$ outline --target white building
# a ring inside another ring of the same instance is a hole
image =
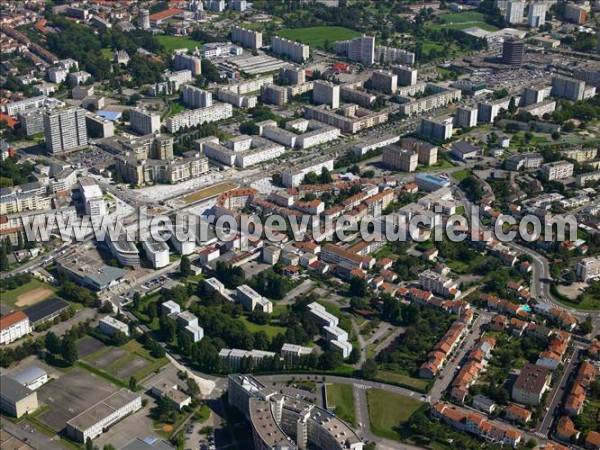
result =
[[[340,353],[344,359],[349,357],[352,351],[352,345],[350,342],[344,341],[331,340],[329,343],[329,346],[331,350],[335,351]]]
[[[420,133],[424,136],[432,138],[438,140],[444,140],[448,139],[452,137],[453,127],[453,118],[440,119],[440,120],[432,118],[425,118],[421,120],[420,129]]]
[[[531,27],[540,27],[544,25],[548,6],[545,1],[534,1],[536,0],[530,2],[529,6],[528,19],[528,25]]]
[[[174,56],[174,68],[177,70],[190,70],[193,76],[195,77],[201,74],[201,59],[197,57],[192,55],[188,55],[184,53],[176,53]]]
[[[339,108],[340,102],[340,86],[327,81],[320,80],[316,80],[313,84],[313,97],[312,99],[314,104],[325,104],[329,106],[334,109]]]
[[[262,32],[250,30],[236,26],[232,30],[232,41],[240,44],[244,47],[250,48],[254,50],[257,50],[263,46],[262,39]]]
[[[129,110],[130,125],[133,130],[143,135],[153,134],[159,132],[160,132],[161,122],[160,114],[156,112],[146,111],[139,108],[133,108]]]
[[[66,427],[67,435],[72,439],[78,442],[84,443],[89,439],[93,440],[111,426],[127,416],[142,408],[142,400],[141,396],[133,393],[127,389],[123,388],[96,404],[67,422]]]
[[[193,86],[185,85],[182,90],[183,98],[183,102],[188,106],[192,108],[205,108],[209,107],[213,105],[212,94],[209,92]]]
[[[302,63],[309,59],[309,46],[307,45],[277,36],[273,36],[271,40],[271,50],[276,54],[286,57],[295,62]]]
[[[37,389],[48,381],[48,375],[46,371],[36,365],[32,365],[21,369],[9,375],[9,377],[17,382],[23,386],[33,391]]]
[[[16,311],[0,317],[0,344],[8,344],[32,332],[29,319],[27,315],[21,311]]]
[[[379,70],[373,72],[371,79],[371,85],[372,89],[383,92],[387,94],[392,94],[396,92],[398,85],[398,75],[393,73]]]
[[[151,264],[154,269],[165,267],[170,264],[169,252],[169,248],[166,242],[156,241],[150,237],[147,237],[143,242],[143,246],[146,256],[148,260]]]
[[[237,370],[241,365],[242,361],[246,358],[251,358],[254,362],[254,364],[260,366],[264,358],[268,357],[270,358],[274,358],[278,355],[272,352],[259,350],[254,350],[228,349],[224,348],[219,352],[219,356],[224,364],[226,366],[233,370]]]
[[[334,315],[326,311],[326,309],[318,303],[314,302],[308,305],[309,310],[312,317],[319,326],[324,327],[324,326],[335,327],[339,324],[339,319]]]
[[[244,309],[248,311],[253,311],[256,309],[264,313],[272,313],[273,309],[272,302],[262,296],[247,285],[242,285],[236,288],[237,302],[241,304]]]
[[[523,21],[525,10],[525,6],[526,6],[525,2],[518,0],[520,1],[508,1],[507,5],[506,20],[509,24],[521,24]]]
[[[167,118],[166,123],[166,127],[170,133],[176,133],[182,128],[186,127],[191,128],[206,123],[220,121],[232,117],[233,113],[232,104],[216,103],[210,107],[191,110],[186,111]]]
[[[418,70],[413,68],[402,66],[396,66],[392,68],[392,72],[398,76],[398,85],[403,86],[411,86],[417,83]]]
[[[104,333],[111,336],[119,332],[129,336],[129,326],[123,322],[120,321],[115,318],[107,316],[99,320],[99,329]]]
[[[549,181],[568,178],[573,175],[574,165],[566,161],[557,161],[549,163],[542,164],[540,171]]]
[[[320,174],[323,168],[330,170],[333,170],[333,158],[327,158],[315,161],[312,161],[300,166],[284,171],[283,176],[283,184],[287,187],[296,187],[301,183],[307,173],[314,172]]]
[[[588,282],[592,280],[598,279],[600,276],[600,257],[596,256],[597,257],[591,257],[585,258],[579,261],[576,268],[576,273],[578,278],[584,282]]]
[[[91,217],[101,217],[107,214],[106,202],[104,200],[102,191],[99,186],[92,179],[84,178],[79,179],[80,192],[84,202],[86,214]]]
[[[314,350],[310,347],[306,347],[294,344],[284,343],[280,352],[281,356],[285,358],[292,358],[292,359],[304,356],[310,355]]]
[[[335,50],[336,54],[347,56],[351,61],[358,61],[371,66],[375,60],[375,37],[371,36],[361,36],[363,37],[358,37],[351,40],[335,42]]]
[[[46,143],[46,148],[49,153],[58,154],[68,151],[78,149],[88,144],[88,139],[85,119],[86,111],[81,108],[69,108],[64,110],[52,111],[46,111],[43,116],[44,126],[44,131]]]
[[[470,128],[477,126],[478,110],[477,107],[459,106],[456,111],[455,122],[457,127],[461,127]]]

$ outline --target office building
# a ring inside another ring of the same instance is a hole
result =
[[[149,10],[145,9],[140,9],[139,14],[140,29],[146,30],[150,28],[150,14]]]
[[[66,425],[66,433],[72,439],[78,442],[84,443],[89,439],[93,440],[116,423],[125,417],[142,408],[142,399],[140,395],[135,394],[127,389],[123,388],[102,401],[94,405],[75,417],[68,421]]]
[[[118,239],[112,240],[108,232],[106,233],[105,242],[113,255],[123,266],[130,266],[135,267],[140,265],[139,252],[134,242],[127,239],[127,234],[124,232],[119,235]]]
[[[273,36],[271,40],[271,50],[276,54],[287,58],[298,63],[303,63],[309,59],[309,46],[304,44],[276,36]]]
[[[198,57],[192,55],[188,55],[184,53],[176,53],[173,60],[174,68],[176,71],[183,70],[190,70],[194,77],[201,75],[201,59]]]
[[[29,318],[23,311],[15,311],[1,316],[0,319],[0,344],[8,344],[32,332]]]
[[[262,39],[262,33],[258,31],[254,31],[236,26],[232,30],[232,41],[238,43],[244,47],[254,49],[252,50],[257,50],[263,46]]]
[[[166,123],[167,130],[171,133],[177,133],[181,128],[188,127],[194,127],[206,123],[220,121],[232,117],[233,113],[232,105],[223,103],[215,103],[211,106],[206,108],[202,108],[185,111],[167,118]]]
[[[540,1],[532,0],[529,5],[528,18],[528,26],[537,28],[543,26],[545,23],[546,14],[548,6],[545,1]]]
[[[476,107],[461,106],[457,108],[455,118],[455,123],[457,127],[471,128],[477,126],[478,108]]]
[[[382,154],[382,162],[384,166],[393,170],[397,170],[407,172],[412,172],[416,170],[418,163],[418,155],[415,151],[402,148],[394,144],[384,147]]]
[[[340,86],[327,81],[320,80],[316,80],[313,84],[313,98],[312,96],[313,103],[318,105],[323,104],[327,105],[332,108],[335,109],[339,108],[340,104]]]
[[[396,92],[398,85],[398,75],[388,72],[378,70],[373,72],[371,79],[371,85],[372,89],[388,94],[392,94]]]
[[[392,73],[398,76],[398,85],[403,86],[411,86],[417,84],[417,77],[418,73],[417,70],[409,67],[401,66],[396,66],[392,68]]]
[[[508,1],[507,6],[506,17],[506,21],[510,24],[521,24],[524,18],[525,6],[526,6],[525,2],[518,0],[513,1]]]
[[[159,113],[150,111],[146,111],[139,108],[133,108],[129,110],[130,126],[132,130],[143,135],[153,134],[160,132],[161,122],[161,118]]]
[[[183,87],[182,94],[183,102],[188,106],[192,108],[206,108],[212,106],[213,103],[212,98],[212,94],[209,92],[193,86],[185,85]]]
[[[351,40],[335,42],[335,50],[336,54],[345,56],[352,61],[357,61],[367,65],[372,65],[375,60],[375,37],[369,36],[361,36],[363,37],[358,37]]]
[[[38,407],[37,393],[5,375],[0,375],[0,384],[2,388],[0,391],[0,409],[5,413],[13,417],[18,418],[26,414],[34,412]]]
[[[88,144],[88,139],[85,121],[85,117],[86,111],[81,108],[70,108],[68,109],[53,111],[46,111],[43,118],[44,124],[44,131],[46,142],[46,150],[52,154],[58,154],[79,149]]]
[[[102,191],[97,183],[92,178],[79,178],[78,181],[80,194],[84,204],[86,215],[93,217],[101,217],[107,214],[108,210],[103,195]]]
[[[549,163],[542,164],[540,171],[545,178],[549,181],[558,180],[568,178],[573,176],[574,165],[566,161],[557,161]]]
[[[440,119],[440,120],[433,118],[425,118],[421,119],[420,128],[420,133],[424,136],[437,140],[444,140],[448,139],[452,136],[453,128],[453,119],[451,118]]]
[[[503,42],[502,57],[502,63],[513,66],[521,66],[523,61],[524,51],[524,45],[523,41],[514,39],[508,39]]]
[[[600,278],[600,256],[596,256],[592,257],[585,258],[579,261],[576,267],[576,275],[581,281],[586,282]]]
[[[142,246],[143,246],[146,256],[148,260],[154,269],[165,267],[170,264],[169,252],[169,248],[166,242],[160,241],[156,241],[148,236],[143,242]]]

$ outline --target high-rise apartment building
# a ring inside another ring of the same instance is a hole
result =
[[[528,25],[531,27],[540,27],[544,25],[548,6],[545,1],[532,1],[529,6],[528,19]]]
[[[44,117],[44,130],[46,142],[46,148],[49,153],[56,154],[80,148],[88,143],[88,139],[85,120],[86,111],[83,108],[72,108],[45,112]]]
[[[439,140],[444,140],[448,139],[452,136],[453,126],[453,122],[452,118],[439,119],[431,118],[425,118],[421,120],[420,129],[420,133],[424,136],[434,139]]]
[[[212,106],[213,103],[212,98],[212,94],[209,92],[193,86],[187,85],[183,85],[183,102],[187,105],[193,108],[204,108]]]
[[[146,111],[139,108],[133,108],[129,111],[130,123],[130,127],[135,131],[143,135],[152,134],[160,131],[161,123],[160,114],[156,112]]]
[[[392,68],[392,73],[398,76],[398,85],[403,86],[414,86],[417,82],[417,70],[409,67],[401,66],[396,66]]]
[[[456,127],[462,127],[469,128],[477,126],[478,108],[476,107],[461,106],[457,108],[455,119]]]
[[[286,57],[295,62],[301,63],[309,59],[310,50],[308,45],[307,45],[277,36],[273,36],[271,40],[271,50],[276,54]]]
[[[507,6],[506,17],[506,21],[511,24],[518,24],[522,23],[524,15],[525,9],[525,2],[519,1],[508,1]]]
[[[232,41],[238,43],[244,47],[250,48],[256,50],[263,46],[262,39],[262,32],[250,30],[236,26],[232,30]]]
[[[361,36],[363,37],[358,37],[351,40],[336,42],[335,47],[336,54],[346,55],[350,60],[362,62],[363,64],[372,65],[375,60],[375,37],[371,36]]]
[[[339,108],[340,104],[340,86],[327,81],[318,80],[313,83],[313,103],[318,105],[319,104],[325,104],[329,106],[334,109]]]
[[[518,40],[514,39],[508,39],[503,42],[502,59],[502,63],[514,66],[521,66],[523,61],[524,51],[524,45],[523,41]]]

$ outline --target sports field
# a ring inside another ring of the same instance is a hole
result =
[[[172,36],[160,35],[155,37],[165,48],[169,52],[182,48],[193,49],[202,46],[200,42],[187,37],[181,36]]]
[[[290,29],[283,29],[276,32],[277,36],[283,37],[292,40],[301,42],[310,46],[323,48],[326,40],[332,47],[336,41],[346,40],[361,36],[361,33],[347,28],[333,26],[331,27],[325,26],[313,27]]]
[[[0,294],[0,298],[2,302],[17,308],[25,308],[34,305],[51,296],[55,293],[55,288],[48,284],[42,282],[36,279],[32,279],[31,281],[12,290],[4,291]]]

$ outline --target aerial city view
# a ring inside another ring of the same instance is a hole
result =
[[[1,0],[0,5],[0,446],[1,450],[373,450],[377,449],[484,450],[600,450],[600,0],[171,0]]]

